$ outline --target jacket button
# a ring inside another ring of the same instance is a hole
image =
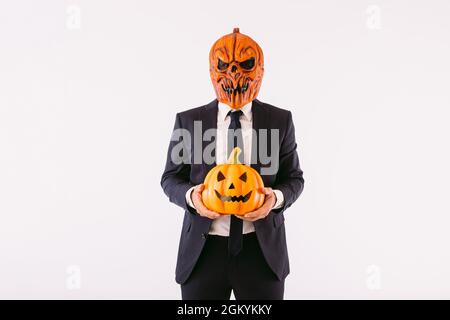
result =
[[[202,233],[201,237],[202,235],[202,239],[206,239],[208,234],[206,233]]]

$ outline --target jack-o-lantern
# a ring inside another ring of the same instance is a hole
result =
[[[261,84],[264,71],[264,59],[262,49],[252,38],[240,33],[238,28],[234,28],[233,33],[224,36],[215,42],[210,51],[209,57],[210,63],[210,75],[218,101],[226,104],[234,109],[238,109],[252,101],[257,97]]]
[[[207,208],[213,211],[223,214],[230,214],[241,215],[253,211],[262,206],[265,196],[261,191],[264,187],[263,180],[256,170],[249,166],[239,163],[238,157],[241,151],[237,146],[233,150],[226,164],[217,165],[209,171],[204,181],[204,189],[202,193],[202,201]]]

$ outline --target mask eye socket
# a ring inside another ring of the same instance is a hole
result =
[[[246,172],[242,174],[239,178],[241,180],[245,182],[247,181],[247,173]]]
[[[225,178],[225,177],[221,171],[220,170],[217,176],[217,180],[218,182],[224,180]]]
[[[249,59],[239,63],[240,67],[246,70],[250,70],[254,67],[255,63],[255,58],[251,58]]]
[[[224,62],[219,58],[218,57],[218,61],[217,68],[221,71],[223,71],[227,69],[229,65],[229,64]]]

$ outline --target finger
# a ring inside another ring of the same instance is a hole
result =
[[[248,212],[245,216],[249,217],[253,217],[258,216],[262,214],[270,212],[271,209],[273,205],[270,201],[265,201],[261,207],[251,212]]]
[[[210,210],[202,204],[200,203],[198,207],[198,211],[201,212],[206,216],[210,218],[216,218],[220,216],[221,215],[215,212]]]
[[[256,217],[248,218],[244,216],[242,216],[241,219],[246,221],[253,222],[254,222],[263,218],[264,218],[264,216],[260,216]]]
[[[273,193],[273,192],[272,188],[268,187],[266,188],[262,187],[258,189],[259,192],[265,194],[265,195],[269,195]]]
[[[196,199],[193,199],[194,205],[196,209],[199,213],[200,215],[213,219],[217,218],[221,215],[220,214],[211,210],[210,210],[204,205],[200,195],[197,195],[193,197]]]
[[[213,211],[208,210],[211,218],[214,219],[215,219],[221,216],[221,215]]]
[[[250,221],[251,222],[254,220],[245,217],[245,216],[240,215],[236,215],[234,216],[240,219],[246,221]]]
[[[208,217],[212,219],[218,218],[220,215],[220,214],[211,210],[210,210],[207,208],[203,206],[203,212],[205,212]]]
[[[192,200],[197,202],[201,202],[203,205],[202,197],[201,193],[199,193],[195,192],[192,197],[193,198]]]
[[[244,215],[245,218],[254,218],[260,216],[264,211],[260,209],[258,209],[252,212],[250,212]]]
[[[255,211],[247,213],[242,217],[246,218],[250,218],[254,217],[255,213]]]
[[[250,221],[254,221],[258,220],[263,219],[268,216],[268,212],[264,212],[256,216],[251,216],[253,217],[245,218],[248,219]]]
[[[205,210],[207,211],[199,211],[200,215],[211,219],[215,219],[219,217],[220,215],[209,210]]]
[[[265,201],[263,205],[259,208],[251,212],[246,213],[244,216],[246,218],[253,218],[262,216],[264,217],[268,215],[273,205],[272,201]]]
[[[264,207],[268,209],[269,210],[271,210],[276,201],[276,198],[274,194],[272,193],[273,194],[266,195],[263,205],[259,208],[264,208]]]
[[[197,193],[201,193],[204,189],[204,184],[201,184],[197,185],[194,189],[195,192]]]
[[[202,192],[194,192],[192,196],[192,200],[195,202],[200,203],[203,205],[203,199]]]
[[[213,220],[219,217],[221,215],[211,214],[208,213],[208,214],[203,215],[208,218]]]

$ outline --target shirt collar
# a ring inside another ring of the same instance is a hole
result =
[[[218,104],[218,118],[221,122],[225,120],[227,115],[230,110],[235,110],[226,104],[219,101]],[[249,103],[245,105],[239,109],[237,110],[241,110],[248,121],[252,121],[252,112],[251,108],[252,106],[252,102],[249,102]]]

